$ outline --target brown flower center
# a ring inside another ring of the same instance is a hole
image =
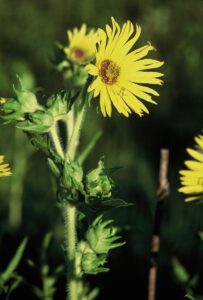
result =
[[[75,59],[80,60],[82,60],[84,58],[85,54],[83,50],[79,48],[73,48],[71,52],[72,52],[72,56],[73,55]]]
[[[120,74],[120,67],[115,64],[115,63],[110,60],[105,60],[103,61],[102,61],[99,72],[99,74],[103,82],[110,85],[114,84],[117,80]]]

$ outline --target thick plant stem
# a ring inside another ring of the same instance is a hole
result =
[[[78,300],[77,286],[76,269],[75,259],[76,237],[76,207],[68,203],[64,203],[64,212],[65,228],[66,244],[66,248],[67,270],[67,300]]]
[[[68,113],[66,117],[66,123],[67,139],[67,143],[66,147],[68,150],[68,146],[73,132],[74,126],[74,106],[72,106],[72,108]]]
[[[58,129],[56,124],[54,125],[53,125],[50,131],[53,142],[57,153],[59,154],[62,159],[64,159],[64,152],[59,138],[58,133]]]
[[[76,252],[76,207],[64,201],[64,209],[65,231],[66,242],[67,276],[67,300],[78,300],[77,276],[76,273],[76,256],[75,258]],[[69,142],[67,150],[65,159],[68,161],[74,161],[76,152],[79,144],[79,140],[82,127],[86,111],[86,106],[88,105],[84,101],[82,108],[77,114],[76,119],[74,123],[74,118],[69,118],[69,125],[72,131],[71,138],[69,138]],[[70,124],[71,120],[74,124]]]
[[[82,126],[86,112],[86,110],[87,104],[85,103],[84,102],[83,106],[79,112],[78,112],[74,127],[67,151],[66,155],[66,159],[67,161],[71,161],[74,160],[76,152],[79,142],[80,135],[82,127]]]

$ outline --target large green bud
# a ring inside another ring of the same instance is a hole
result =
[[[36,96],[33,93],[24,91],[20,90],[22,91],[16,91],[16,97],[14,98],[1,98],[0,105],[1,111],[3,112],[1,115],[2,119],[7,122],[16,121],[24,121],[25,119],[25,114],[28,113],[32,113],[39,109],[40,109],[40,105],[38,104]]]
[[[64,91],[59,92],[61,93],[54,94],[50,97],[49,97],[47,101],[46,106],[47,107],[49,112],[53,115],[55,121],[61,120],[62,119],[66,116],[70,109],[71,103],[71,101],[70,94]]]
[[[112,189],[114,185],[112,180],[109,175],[109,171],[108,170],[104,168],[104,163],[103,159],[101,159],[98,164],[98,167],[95,169],[89,172],[86,177],[86,182],[87,194],[91,197],[100,197],[104,198],[107,197],[107,198],[111,197],[112,193]]]
[[[80,241],[77,246],[76,255],[76,272],[79,277],[80,277],[84,274],[97,274],[103,272],[107,272],[110,270],[107,268],[102,266],[104,266],[106,262],[106,255],[104,254],[99,255],[92,250],[90,246],[87,242],[83,241]]]
[[[108,226],[114,221],[112,220],[104,221],[102,220],[102,216],[100,216],[95,219],[93,223],[88,230],[86,234],[86,239],[89,243],[90,247],[94,250],[95,253],[100,254],[108,254],[108,253],[111,249],[116,248],[125,244],[125,242],[121,242],[119,241],[121,237],[117,235],[117,228],[116,228],[112,226]]]
[[[18,76],[17,85],[17,89],[15,86],[13,87],[15,95],[15,97],[11,98],[0,98],[0,107],[1,113],[2,111],[1,118],[6,122],[19,121],[23,121],[26,119],[25,114],[33,113],[36,111],[41,109],[41,107],[38,102],[36,96],[31,92],[24,89],[22,80]]]
[[[76,190],[82,192],[83,192],[83,170],[79,163],[75,162],[65,162],[64,166],[63,173],[62,183],[64,187],[70,190]]]
[[[49,132],[51,128],[54,124],[54,119],[52,115],[49,111],[41,110],[29,114],[28,116],[28,120],[17,126],[19,128],[25,131],[35,133],[45,133]]]
[[[78,276],[82,276],[84,274],[95,274],[103,272],[107,272],[109,269],[105,267],[107,260],[108,254],[111,249],[116,248],[125,244],[125,242],[119,242],[120,236],[116,235],[118,230],[114,227],[108,225],[114,221],[110,220],[108,221],[103,221],[102,216],[98,216],[93,223],[89,228],[86,234],[86,241],[80,241],[77,246],[76,257],[76,271]]]

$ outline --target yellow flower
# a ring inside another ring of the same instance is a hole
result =
[[[76,28],[73,29],[73,31],[68,30],[67,33],[69,42],[69,46],[64,48],[64,50],[69,59],[80,64],[90,62],[95,56],[95,52],[96,42],[98,41],[98,37],[93,28],[88,34],[87,31],[86,24],[83,24],[80,29]]]
[[[100,103],[101,111],[104,116],[111,116],[112,112],[112,104],[118,111],[120,113],[127,117],[133,111],[140,116],[142,116],[144,112],[148,114],[148,110],[146,107],[140,100],[141,99],[155,104],[156,102],[152,100],[151,95],[158,96],[159,94],[152,88],[145,86],[145,84],[162,84],[162,80],[158,78],[164,75],[157,72],[145,72],[148,70],[157,68],[163,65],[163,62],[152,59],[145,58],[150,50],[155,50],[154,47],[149,44],[135,50],[131,50],[141,34],[141,30],[140,26],[136,25],[136,33],[132,23],[128,20],[121,28],[116,21],[112,17],[112,28],[108,24],[105,31],[99,28],[98,32],[99,38],[98,47],[96,50],[96,63],[87,65],[86,69],[88,73],[97,77],[88,88],[89,92],[94,91],[94,97],[100,95]]]
[[[0,177],[10,176],[11,174],[10,168],[8,164],[4,164],[4,156],[0,155]]]
[[[188,197],[184,200],[186,201],[190,201],[203,199],[203,135],[200,135],[194,138],[197,145],[195,149],[188,148],[187,151],[192,158],[192,160],[185,161],[185,164],[188,170],[184,170],[180,171],[181,177],[181,179],[180,177],[182,187],[178,190],[181,192],[187,195]]]

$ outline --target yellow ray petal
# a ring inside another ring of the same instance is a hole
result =
[[[203,162],[203,154],[195,150],[188,148],[186,149],[189,154],[195,159],[201,162]]]

